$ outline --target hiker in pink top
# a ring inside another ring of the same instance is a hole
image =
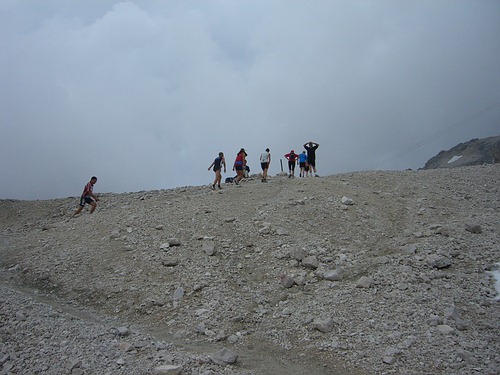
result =
[[[244,176],[244,172],[246,165],[247,161],[246,160],[247,153],[246,153],[244,148],[241,148],[236,157],[233,167],[233,171],[236,171],[237,175],[234,181],[237,185],[242,180]]]
[[[294,150],[291,150],[290,153],[284,155],[287,160],[288,160],[289,174],[289,178],[294,178],[295,165],[297,164],[297,161],[299,157],[299,155],[295,154]]]

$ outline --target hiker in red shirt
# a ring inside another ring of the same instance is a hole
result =
[[[82,210],[84,208],[85,204],[89,204],[91,205],[90,214],[92,214],[96,208],[96,202],[99,200],[97,196],[93,194],[93,187],[94,185],[97,181],[97,177],[93,176],[90,180],[85,186],[82,194],[80,200],[79,206],[75,213],[72,215],[74,216],[78,215]]]
[[[237,185],[243,179],[244,175],[244,173],[247,161],[246,160],[247,153],[245,152],[244,148],[241,148],[236,157],[233,167],[233,171],[236,171],[237,175],[234,181]]]
[[[288,160],[289,174],[289,178],[294,178],[294,173],[296,163],[297,165],[297,160],[299,156],[296,154],[295,154],[294,150],[291,150],[290,153],[284,155],[287,160]]]

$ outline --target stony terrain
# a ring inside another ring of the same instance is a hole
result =
[[[396,172],[362,172],[306,179],[275,176],[266,184],[254,175],[239,186],[225,184],[219,192],[205,186],[120,194],[102,193],[97,212],[72,218],[78,198],[43,201],[0,201],[0,374],[432,374],[500,374],[500,311],[492,273],[500,261],[500,164],[462,168]]]

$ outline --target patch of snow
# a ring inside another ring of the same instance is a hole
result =
[[[493,299],[496,301],[500,301],[500,268],[500,263],[495,264],[499,267],[499,268],[493,271],[489,271],[488,273],[492,275],[495,279],[495,288],[497,292],[497,296]]]
[[[462,159],[462,155],[458,155],[460,156],[453,156],[448,162],[448,164],[452,163],[460,159],[461,157]]]

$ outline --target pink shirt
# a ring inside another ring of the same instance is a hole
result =
[[[88,182],[84,188],[82,195],[82,196],[86,197],[90,197],[93,191],[93,186],[91,182]]]

